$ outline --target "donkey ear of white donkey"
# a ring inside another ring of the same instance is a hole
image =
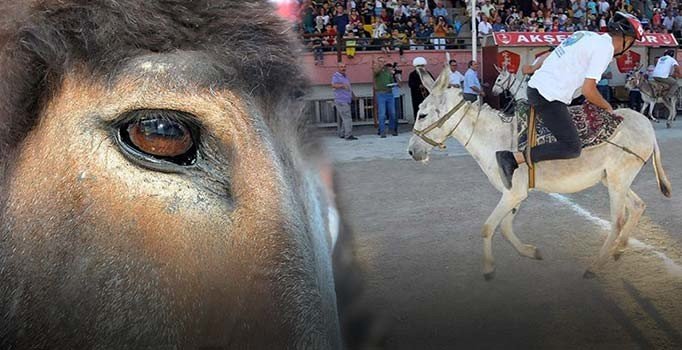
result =
[[[450,76],[451,72],[449,68],[450,67],[445,67],[437,79],[435,83],[434,90],[436,92],[442,92],[446,90],[449,86],[450,80]]]
[[[493,65],[497,72],[500,73],[502,72],[502,68],[501,70],[497,65]]]

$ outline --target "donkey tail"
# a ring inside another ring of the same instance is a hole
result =
[[[669,198],[671,197],[672,186],[666,175],[662,165],[661,155],[660,151],[659,146],[656,139],[654,139],[654,148],[653,161],[654,169],[657,181],[659,188],[663,195]]]

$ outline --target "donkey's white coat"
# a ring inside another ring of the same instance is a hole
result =
[[[486,279],[492,278],[495,268],[492,252],[492,237],[499,224],[503,235],[522,256],[541,259],[539,251],[535,246],[524,244],[515,236],[512,229],[514,216],[523,200],[528,197],[528,168],[524,163],[514,172],[512,190],[505,189],[500,177],[495,152],[501,150],[514,150],[517,136],[512,123],[504,123],[498,115],[498,111],[486,105],[478,106],[468,102],[440,127],[432,130],[426,136],[441,144],[450,135],[461,143],[476,161],[494,187],[503,195],[483,226],[484,253],[483,272]],[[629,234],[636,225],[645,208],[645,203],[629,188],[643,165],[640,159],[612,145],[605,143],[584,149],[580,157],[575,159],[540,162],[536,164],[536,190],[552,193],[571,193],[583,190],[601,182],[607,186],[610,199],[612,229],[602,247],[598,257],[586,272],[585,277],[594,276],[592,272],[606,262],[610,253],[617,259],[627,246]],[[652,125],[643,115],[628,109],[620,109],[615,112],[625,119],[611,139],[613,143],[626,147],[644,159],[648,159],[653,155],[655,170],[659,187],[665,195],[669,197],[671,187],[662,167],[660,152]],[[417,131],[426,129],[458,104],[462,98],[461,89],[448,87],[450,70],[447,65],[435,82],[424,71],[419,70],[423,83],[432,92],[420,106],[414,127]],[[415,134],[409,140],[408,151],[416,161],[426,161],[433,146]]]

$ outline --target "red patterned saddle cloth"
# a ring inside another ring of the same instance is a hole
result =
[[[620,116],[608,113],[606,110],[601,109],[590,103],[587,102],[579,106],[572,106],[568,108],[579,133],[583,148],[597,145],[602,143],[611,137],[624,119]],[[521,151],[525,150],[527,143],[528,118],[530,109],[528,103],[517,102],[515,113],[518,120],[518,138],[519,136],[518,149]],[[551,133],[543,124],[541,116],[536,123],[536,127],[538,134],[537,141],[537,145],[548,143],[556,142],[556,138]]]

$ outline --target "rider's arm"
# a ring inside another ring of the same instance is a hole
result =
[[[540,69],[544,61],[549,55],[549,53],[542,56],[536,60],[533,64],[524,66],[522,68],[522,72],[525,74],[532,74],[539,69]]]
[[[609,112],[613,112],[613,108],[602,96],[597,89],[595,79],[585,78],[582,88],[582,92],[586,99],[591,103]]]

